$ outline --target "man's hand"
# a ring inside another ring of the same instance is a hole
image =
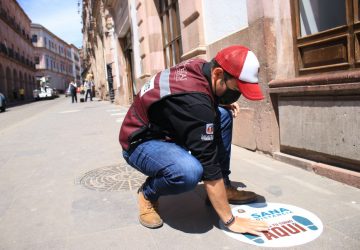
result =
[[[228,105],[224,105],[222,106],[230,110],[234,118],[237,116],[240,110],[239,104],[236,102],[233,103]]]
[[[219,180],[204,181],[205,188],[212,204],[217,213],[222,221],[228,221],[231,217],[232,214],[230,206],[228,202],[225,188],[224,184],[223,179],[217,179]],[[268,227],[267,223],[259,221],[243,218],[235,217],[235,221],[227,228],[232,231],[238,233],[249,233],[261,236],[260,231],[267,231]]]
[[[252,220],[253,219],[235,217],[235,221],[227,228],[230,230],[237,233],[248,233],[256,235],[261,236],[261,231],[267,231],[268,229],[268,225],[266,222],[262,221]]]

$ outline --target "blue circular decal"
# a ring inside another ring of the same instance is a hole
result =
[[[241,234],[230,232],[220,220],[220,226],[227,235],[240,241],[251,244],[264,247],[287,247],[301,245],[311,241],[320,236],[323,230],[323,225],[320,219],[312,213],[304,209],[291,205],[276,203],[254,203],[252,204],[244,205],[233,207],[232,211],[235,216],[257,220],[266,221],[269,225],[269,230],[266,232],[262,232],[262,236],[258,236],[250,234]]]

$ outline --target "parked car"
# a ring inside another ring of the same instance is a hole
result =
[[[0,94],[0,110],[3,112],[7,111],[6,110],[6,100],[5,96],[1,93]]]
[[[41,77],[37,77],[37,83],[40,88],[38,89],[33,90],[33,97],[35,100],[46,99],[54,99],[52,98],[58,97],[58,91],[50,86],[51,86],[51,77],[49,76],[43,76]]]
[[[40,89],[37,89],[33,90],[33,97],[35,100],[46,99],[54,98],[55,97],[53,89],[49,87],[40,87]]]

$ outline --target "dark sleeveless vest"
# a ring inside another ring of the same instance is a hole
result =
[[[129,150],[134,145],[135,145],[143,140],[142,136],[147,130],[151,130],[151,124],[149,123],[148,112],[151,105],[167,97],[179,94],[199,92],[207,95],[214,101],[212,92],[209,83],[202,72],[202,66],[206,61],[199,59],[191,59],[156,74],[147,82],[143,86],[135,98],[125,117],[120,130],[119,139],[121,145],[124,150]]]

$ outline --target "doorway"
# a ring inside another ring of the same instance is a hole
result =
[[[133,79],[133,53],[131,35],[131,30],[129,29],[125,36],[123,40],[123,51],[125,59],[126,73],[128,92],[128,102],[130,105],[133,101],[134,97],[136,93],[136,89],[134,85]]]

